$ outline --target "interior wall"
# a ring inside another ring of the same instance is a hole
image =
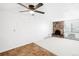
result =
[[[63,16],[65,23],[65,29],[64,27],[65,32],[64,30],[65,37],[68,37],[68,35],[73,34],[75,35],[75,38],[73,37],[74,40],[79,40],[79,33],[73,32],[71,32],[71,23],[72,23],[76,24],[74,23],[79,22],[79,6],[78,8],[79,4],[70,4],[67,8],[66,6],[67,11],[65,13],[64,11],[64,16]],[[76,26],[76,25],[75,24],[75,26]],[[76,28],[75,27],[75,29],[76,29]],[[71,37],[71,39],[72,39],[72,38]]]
[[[53,21],[62,21],[60,20],[64,21],[64,26],[65,24],[64,29],[64,36],[67,37],[68,37],[69,34],[74,34],[76,38],[78,38],[77,40],[79,40],[79,34],[79,33],[72,33],[71,30],[71,23],[78,22],[79,22],[79,6],[78,8],[79,4],[77,3],[73,3],[69,4],[71,3],[67,3],[65,4],[59,4],[60,7],[61,5],[62,10],[61,8],[62,13],[63,13],[61,18],[53,18],[52,22]],[[58,11],[60,8],[59,6],[59,8]],[[77,39],[75,39],[73,39],[75,40]],[[66,29],[66,27],[67,27],[67,28]]]
[[[37,10],[41,10],[45,12],[45,14],[43,15],[36,13],[35,12],[35,16],[30,15],[28,12],[24,13],[19,12],[19,11],[26,10],[25,8],[15,3],[0,3],[0,28],[1,26],[0,31],[0,52],[14,48],[24,44],[27,44],[31,42],[43,39],[50,35],[51,35],[52,31],[52,22],[58,20],[56,21],[67,20],[72,19],[73,15],[75,20],[77,17],[78,19],[78,15],[79,13],[75,13],[76,15],[75,17],[73,12],[73,14],[71,14],[71,10],[75,9],[75,11],[77,10],[78,12],[79,8],[79,4],[75,5],[77,4],[61,4],[57,3],[59,4],[55,3],[45,3],[44,6],[41,7]],[[72,16],[71,17],[71,18],[68,17]],[[69,13],[70,11],[70,15]]]
[[[27,12],[23,13],[19,12],[20,11],[25,10],[25,8],[15,3],[16,4],[12,3],[13,4],[8,3],[4,4],[6,3],[2,3],[1,5],[0,3],[0,28],[1,26],[0,31],[0,52],[11,49],[16,47],[30,43],[34,41],[40,40],[47,36],[48,36],[49,32],[50,33],[49,29],[50,31],[49,22],[48,20],[46,20],[45,15],[43,15],[36,13],[35,16],[33,16]],[[40,10],[42,8],[43,11],[45,11],[43,7],[41,7]]]

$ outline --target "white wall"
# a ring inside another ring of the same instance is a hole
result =
[[[47,14],[43,15],[36,13],[35,16],[31,16],[28,12],[24,13],[20,13],[19,11],[25,10],[25,8],[17,4],[2,3],[1,5],[0,3],[0,28],[1,26],[0,33],[0,52],[14,48],[24,44],[28,44],[28,43],[42,39],[46,37],[51,34],[51,28],[50,19],[52,18],[48,17],[53,13],[49,12],[52,11],[50,7],[50,9],[47,7],[52,5],[51,4],[47,5],[49,4],[46,4],[42,7],[38,9],[47,12],[45,13]],[[53,16],[55,14],[54,12]]]
[[[49,29],[50,31],[49,24],[48,20],[46,20],[45,15],[37,14],[34,16],[33,16],[28,13],[21,13],[18,11],[24,10],[26,9],[22,7],[17,4],[0,4],[0,28],[1,26],[0,31],[0,52],[3,51],[14,48],[18,46],[32,42],[32,41],[36,41],[41,39],[47,36],[50,32]],[[45,8],[42,7],[40,9],[42,8],[43,12],[44,10],[43,9]]]
[[[55,4],[52,6],[56,6],[55,8],[58,8],[57,10],[58,12],[60,15],[59,17],[55,17],[51,18],[54,19],[51,21],[62,21],[60,20],[64,21],[65,25],[69,28],[67,30],[66,26],[64,29],[65,31],[63,32],[66,34],[64,34],[66,38],[69,34],[75,34],[76,38],[78,38],[77,40],[79,40],[79,34],[79,33],[71,33],[71,28],[70,30],[71,26],[70,27],[71,23],[78,22],[79,22],[79,6],[78,8],[79,4],[77,3],[70,3],[72,4],[66,3],[67,4],[62,3],[64,4]],[[59,8],[57,6],[60,5],[59,6]],[[55,10],[56,12],[56,9],[54,9]],[[60,8],[60,6],[61,6],[61,7]],[[60,12],[60,10],[61,10],[61,11]]]
[[[45,15],[43,15],[36,13],[35,16],[32,16],[28,13],[21,13],[18,11],[25,10],[25,8],[20,6],[21,5],[15,4],[11,4],[3,3],[1,4],[0,2],[0,28],[1,26],[0,31],[0,52],[3,51],[13,48],[14,48],[23,44],[25,44],[29,43],[33,41],[36,41],[42,39],[46,37],[52,33],[52,22],[57,20],[61,20],[72,19],[73,15],[74,17],[74,19],[79,17],[78,16],[78,15],[79,13],[76,14],[77,16],[74,16],[74,12],[73,14],[69,14],[69,12],[73,9],[75,9],[75,11],[77,10],[78,12],[79,8],[79,3],[78,5],[74,4],[73,5],[71,4],[55,4],[57,3],[47,4],[47,3],[43,6],[40,8],[38,9],[46,12]],[[71,18],[68,17],[71,16]]]
[[[79,40],[79,34],[79,33],[72,33],[71,30],[71,23],[75,23],[79,22],[79,6],[78,8],[79,4],[71,4],[69,5],[65,5],[68,7],[65,8],[66,10],[64,13],[63,19],[65,20],[65,25],[66,25],[65,30],[64,34],[65,32],[65,37],[66,37],[70,34],[75,34],[75,37],[78,38],[77,40]],[[66,29],[66,27],[67,27],[67,28]]]

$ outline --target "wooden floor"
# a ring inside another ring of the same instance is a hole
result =
[[[30,43],[32,44],[28,44],[14,49],[6,51],[7,52],[0,53],[0,56],[56,56],[56,55],[52,53],[41,47],[34,43]]]

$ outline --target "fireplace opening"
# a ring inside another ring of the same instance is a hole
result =
[[[54,37],[64,37],[64,35],[60,33],[62,32],[59,30],[55,30],[54,34],[53,32],[52,35]]]
[[[56,30],[54,34],[57,35],[61,35],[61,31],[60,30]]]

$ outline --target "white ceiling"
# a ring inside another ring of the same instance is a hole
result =
[[[46,12],[45,13],[45,14],[39,17],[46,18],[45,17],[47,18],[45,19],[51,18],[49,19],[54,19],[59,18],[57,19],[62,18],[63,18],[65,13],[68,12],[72,11],[73,14],[73,10],[77,10],[78,12],[79,8],[79,4],[77,3],[70,3],[72,4],[66,3],[44,3],[44,5],[42,7],[38,8],[38,10]],[[23,13],[18,12],[20,11],[25,10],[27,9],[21,6],[16,3],[0,3],[0,12],[7,12],[19,14],[23,15],[24,14],[28,16],[29,14],[27,12]],[[35,14],[38,15],[34,17],[38,17],[40,15],[42,15],[37,13]],[[32,4],[36,4],[38,3],[34,3]],[[29,4],[28,2],[27,4]],[[24,2],[24,4],[25,4],[25,3]]]

